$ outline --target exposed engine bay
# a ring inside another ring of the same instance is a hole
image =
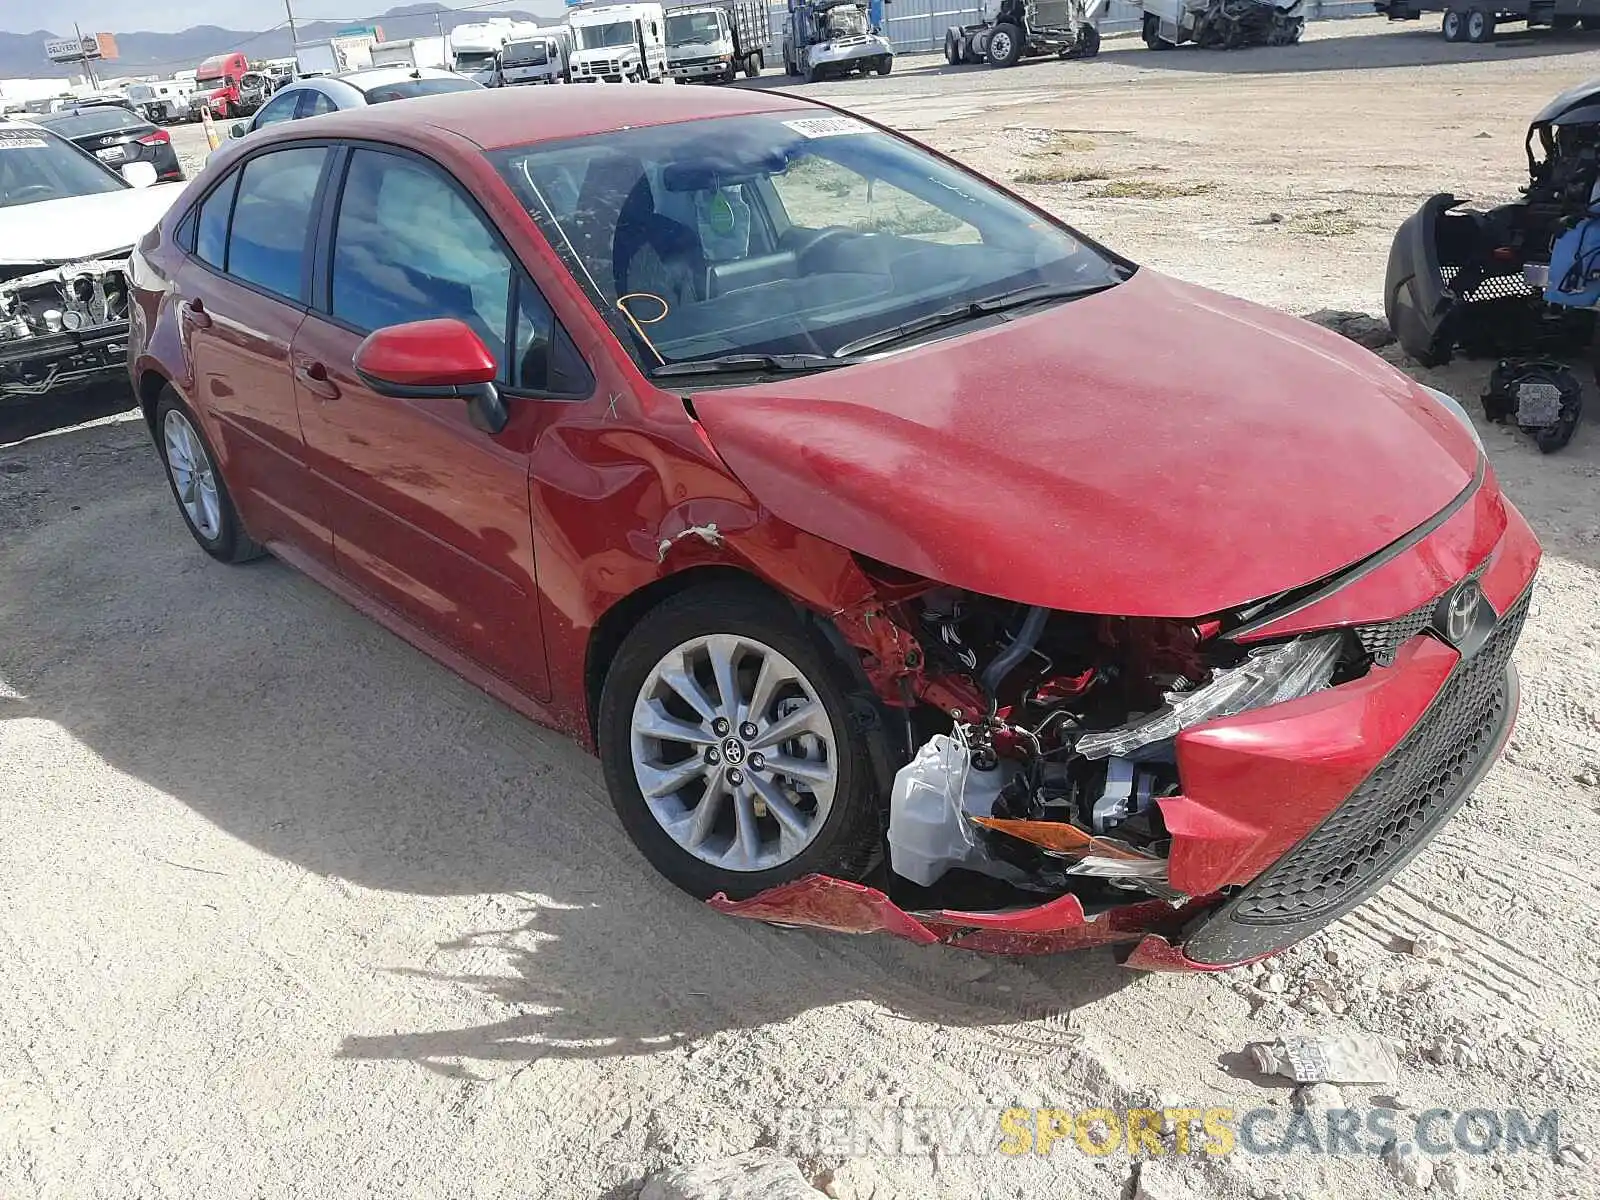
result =
[[[1388,263],[1385,298],[1389,322],[1404,351],[1426,366],[1446,363],[1457,349],[1473,358],[1582,351],[1592,340],[1600,297],[1600,80],[1559,95],[1534,118],[1525,141],[1529,180],[1517,202],[1481,211],[1467,208],[1453,194],[1434,195],[1398,229]]]
[[[1139,0],[1143,13],[1143,38],[1150,49],[1165,50],[1186,42],[1192,42],[1203,48],[1226,49],[1265,46],[1286,46],[1296,44],[1304,33],[1305,11],[1303,0]]]
[[[110,258],[39,267],[0,267],[0,397],[35,396],[125,369],[129,304],[126,258]]]
[[[929,584],[854,626],[856,638],[876,639],[878,668],[895,659],[915,668],[920,685],[898,681],[907,700],[902,735],[907,762],[895,776],[887,830],[893,881],[913,904],[979,907],[1031,904],[1070,894],[1092,910],[1127,904],[1131,892],[1177,905],[1189,900],[1168,885],[1166,862],[1170,841],[1158,801],[1180,793],[1175,738],[1191,725],[1293,699],[1360,676],[1386,653],[1384,639],[1363,629],[1312,634],[1259,646],[1231,641],[1221,620],[1199,622],[1076,614],[1034,608]],[[913,635],[919,651],[907,651],[892,629]],[[880,596],[894,595],[896,580],[878,578]]]

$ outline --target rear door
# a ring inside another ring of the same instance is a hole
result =
[[[521,272],[482,212],[458,184],[433,163],[408,154],[359,147],[350,152],[329,224],[326,281],[292,348],[295,369],[304,382],[301,415],[310,463],[327,495],[337,566],[355,585],[529,695],[545,699],[548,688],[535,585],[526,452],[517,436],[516,419],[503,435],[490,436],[473,427],[461,399],[394,399],[369,391],[354,372],[352,360],[365,335],[379,328],[435,317],[457,317],[473,327],[502,364],[502,382],[512,383],[508,342],[525,347],[550,337],[550,312],[529,283],[520,295]],[[513,304],[531,313],[540,333],[511,333]],[[544,363],[536,349],[526,361]]]
[[[316,208],[330,151],[323,145],[286,147],[254,156],[233,171],[203,200],[183,231],[192,255],[179,274],[180,311],[195,379],[195,402],[220,455],[229,485],[251,534],[261,541],[287,540],[325,560],[331,559],[331,538],[309,485],[289,348],[306,315]]]

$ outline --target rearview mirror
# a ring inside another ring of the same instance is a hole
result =
[[[126,182],[135,188],[146,188],[156,183],[159,176],[154,165],[147,162],[139,161],[124,164],[120,169],[120,173]]]
[[[397,398],[435,398],[458,397],[467,401],[469,416],[475,426],[491,434],[501,432],[509,418],[494,382],[499,372],[498,364],[475,330],[457,318],[440,318],[407,323],[374,331],[358,346],[352,364],[364,384],[376,393]]]

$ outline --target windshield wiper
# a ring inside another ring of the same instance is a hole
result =
[[[851,365],[854,360],[840,355],[831,356],[809,353],[785,354],[735,354],[709,358],[687,360],[662,364],[650,370],[652,378],[701,375],[764,373],[800,373],[823,370]]]
[[[937,311],[845,344],[835,352],[840,356],[852,356],[883,348],[936,329],[1038,303],[1075,299],[1109,289],[1118,281],[1066,286],[1056,285],[1036,285],[967,302]]]

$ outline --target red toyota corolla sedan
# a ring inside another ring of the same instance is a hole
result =
[[[1212,968],[1272,953],[1346,912],[1398,870],[1469,795],[1508,737],[1518,698],[1511,658],[1540,554],[1535,537],[1499,490],[1464,410],[1329,332],[1140,268],[957,164],[863,119],[790,97],[749,90],[622,87],[497,90],[408,101],[272,127],[222,151],[135,255],[130,370],[183,519],[206,552],[227,563],[274,553],[532,719],[564,730],[598,753],[623,827],[664,876],[728,913],[1008,952],[1118,943],[1133,966]]]

